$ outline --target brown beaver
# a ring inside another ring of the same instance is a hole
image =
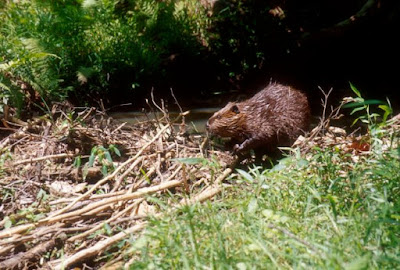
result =
[[[276,151],[276,146],[282,146],[289,145],[308,128],[309,124],[310,112],[308,101],[306,96],[301,92],[289,86],[276,83],[271,83],[251,98],[241,102],[230,102],[223,108],[214,114],[208,121],[206,127],[211,134],[223,137],[229,137],[237,143],[234,147],[234,151],[238,153],[243,153],[250,149],[263,148],[269,152]]]

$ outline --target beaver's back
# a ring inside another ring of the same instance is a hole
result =
[[[304,93],[292,87],[276,83],[270,84],[251,98],[237,104],[247,116],[247,128],[249,133],[254,133],[256,136],[264,134],[268,136],[273,132],[267,132],[265,131],[272,130],[279,137],[279,135],[288,137],[291,139],[295,139],[308,128],[309,124],[310,112],[308,101]]]

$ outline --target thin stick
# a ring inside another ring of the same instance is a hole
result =
[[[124,123],[123,123],[114,130],[110,133],[113,134],[119,130],[127,124],[125,121]]]
[[[142,156],[140,157],[130,165],[128,169],[120,176],[116,179],[115,184],[111,192],[115,192],[119,187],[121,183],[126,176],[142,161],[143,161],[144,157],[145,156]]]
[[[27,159],[15,162],[13,165],[14,166],[30,163],[34,162],[41,161],[49,159],[58,159],[68,157],[73,157],[76,155],[74,154],[61,153],[61,154],[50,155],[34,158]]]
[[[209,187],[193,198],[189,200],[182,200],[180,205],[179,206],[189,205],[193,204],[197,202],[202,202],[207,200],[213,197],[222,191],[222,187],[220,186],[213,186]]]
[[[170,88],[171,94],[174,99],[176,104],[179,108],[181,115],[183,112],[182,107],[180,105],[176,97],[175,96],[172,88]]]

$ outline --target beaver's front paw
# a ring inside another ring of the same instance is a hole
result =
[[[239,144],[235,144],[233,147],[233,152],[236,153],[237,153],[239,148],[240,148]]]
[[[240,154],[243,150],[243,145],[241,144],[235,144],[233,147],[233,153],[236,154]]]

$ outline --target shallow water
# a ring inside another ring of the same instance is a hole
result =
[[[187,125],[188,125],[190,130],[201,133],[205,133],[205,127],[206,123],[210,116],[211,116],[221,108],[194,108],[196,109],[191,109],[189,114],[185,116],[185,120]],[[160,118],[164,115],[160,112],[149,112],[133,111],[131,112],[115,112],[111,114],[112,117],[120,121],[129,123],[133,124],[149,120],[153,120],[156,118]],[[173,119],[180,114],[177,112],[169,112],[170,118]]]

